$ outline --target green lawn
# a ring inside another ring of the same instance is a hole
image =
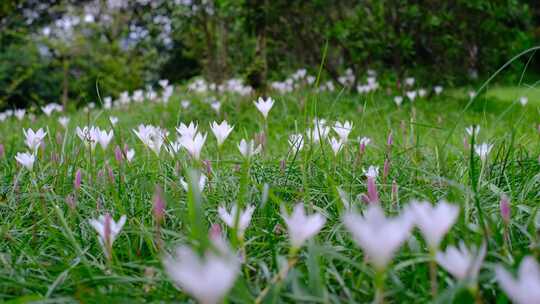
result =
[[[304,90],[284,95],[273,95],[275,102],[266,124],[252,102],[254,98],[226,94],[218,97],[222,104],[219,115],[204,101],[207,96],[176,93],[168,104],[135,104],[125,109],[70,113],[71,121],[66,131],[57,123],[58,113],[49,118],[39,113],[34,121],[11,118],[0,124],[0,142],[6,149],[1,161],[0,200],[0,299],[20,303],[36,301],[63,302],[187,302],[190,297],[175,287],[164,270],[161,258],[180,244],[207,249],[207,231],[214,224],[219,224],[230,243],[245,255],[234,286],[227,297],[229,303],[251,303],[267,288],[268,292],[262,300],[268,303],[297,302],[370,302],[375,296],[375,274],[366,256],[343,225],[344,197],[360,212],[368,205],[356,197],[368,190],[363,170],[372,165],[380,167],[377,183],[381,204],[387,215],[397,215],[413,198],[437,203],[441,198],[460,207],[458,220],[443,241],[442,248],[460,243],[479,246],[485,239],[488,250],[477,281],[483,303],[503,302],[504,295],[493,276],[496,264],[515,269],[524,256],[539,254],[535,218],[540,195],[538,114],[540,95],[539,90],[513,87],[493,87],[464,110],[469,101],[465,89],[448,91],[439,96],[396,106],[389,95],[378,93],[363,96],[344,92],[318,93]],[[386,273],[384,295],[388,303],[418,303],[431,301],[429,264],[430,256],[421,233],[416,229],[396,253]],[[199,161],[193,161],[184,150],[171,156],[163,149],[158,157],[144,146],[132,130],[142,123],[161,126],[169,131],[171,142],[176,138],[174,126],[198,120],[200,132],[209,133]],[[291,133],[302,133],[312,127],[314,117],[327,120],[329,125],[349,119],[355,125],[344,148],[335,157],[328,143],[312,144],[308,141],[299,153],[292,152],[287,141]],[[318,212],[326,218],[324,228],[292,257],[290,251],[287,229],[281,215],[282,207],[290,211],[300,201],[309,213]],[[127,222],[114,243],[112,260],[107,259],[88,220],[107,212],[117,219],[125,213]],[[256,206],[243,242],[218,218],[217,209],[223,204],[230,206],[235,203]],[[438,285],[436,300],[459,303],[473,302],[473,293],[467,287],[476,285],[457,281],[439,265],[436,274]],[[113,140],[107,149],[88,150],[75,133],[75,126],[95,125],[108,130],[113,128],[109,120],[110,114],[118,117]],[[22,128],[45,128],[48,134],[31,172],[17,165],[14,154],[26,151]],[[266,129],[266,147],[248,163],[241,156],[236,145],[243,138],[250,139]],[[186,178],[192,167],[208,174],[209,180],[199,199],[195,190],[185,191],[178,180]],[[464,130],[474,123],[481,128],[475,142],[495,145],[484,163],[467,146],[473,140]],[[225,119],[235,128],[219,152],[208,124]],[[511,217],[508,243],[503,240],[504,225],[499,212],[499,203],[502,192],[511,197]],[[162,223],[154,216],[152,198],[157,185],[163,189],[166,206]],[[135,148],[135,157],[131,163],[115,161],[114,146]],[[372,138],[363,156],[359,157],[358,137]],[[277,276],[286,261],[298,258],[285,277]],[[78,190],[73,185],[78,169],[82,171],[82,186]],[[515,102],[519,96],[529,96],[529,103],[524,107]],[[191,100],[189,109],[180,108],[180,100]],[[388,176],[382,176],[385,159],[390,165]],[[394,144],[388,148],[387,139],[391,132]],[[393,183],[398,188],[397,197],[392,190]]]

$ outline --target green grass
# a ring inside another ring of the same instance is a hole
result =
[[[276,103],[269,114],[267,149],[251,161],[249,178],[242,183],[243,162],[236,146],[241,138],[251,138],[263,129],[262,118],[253,105],[252,99],[224,94],[221,115],[216,114],[204,101],[204,96],[177,94],[168,105],[148,104],[132,105],[129,110],[95,111],[88,113],[72,113],[67,133],[54,118],[39,116],[32,122],[27,118],[21,122],[13,118],[0,124],[0,141],[5,147],[5,156],[1,159],[0,202],[0,300],[21,303],[37,301],[62,302],[187,302],[190,297],[176,289],[165,274],[161,261],[163,254],[180,244],[199,244],[193,237],[188,198],[179,181],[191,167],[205,167],[191,161],[183,151],[171,158],[164,150],[159,158],[145,149],[131,130],[141,123],[160,125],[174,134],[174,127],[180,122],[198,121],[201,129],[209,133],[201,158],[212,163],[209,185],[202,194],[203,229],[217,223],[227,230],[217,215],[217,206],[243,200],[257,206],[252,222],[246,232],[246,262],[227,300],[232,303],[251,303],[270,282],[287,256],[289,248],[285,225],[280,214],[281,205],[291,209],[294,203],[304,202],[309,212],[320,211],[327,219],[324,229],[299,252],[299,262],[284,279],[271,287],[265,302],[368,302],[374,298],[374,274],[341,222],[343,206],[335,187],[339,186],[353,198],[367,190],[361,169],[373,165],[383,167],[387,135],[392,132],[394,140],[389,177],[378,182],[382,205],[388,214],[395,214],[413,198],[435,202],[443,198],[461,207],[460,218],[444,240],[444,245],[457,245],[461,239],[468,244],[480,244],[484,234],[479,224],[479,212],[485,216],[488,227],[488,254],[478,282],[485,304],[503,300],[503,296],[494,279],[493,268],[497,262],[512,266],[525,255],[538,253],[535,217],[539,200],[538,129],[539,91],[500,87],[483,94],[464,112],[468,97],[453,92],[396,107],[389,96],[382,93],[364,96],[303,91],[275,97]],[[429,256],[421,235],[416,231],[397,253],[386,279],[386,300],[391,303],[415,303],[431,301],[428,265]],[[311,126],[315,115],[330,122],[350,120],[355,124],[349,139],[365,136],[373,139],[360,163],[354,162],[358,148],[356,143],[349,143],[336,158],[327,144],[315,145],[295,155],[288,150],[287,137]],[[125,213],[129,220],[115,242],[113,262],[108,264],[88,220],[109,211],[115,219]],[[470,162],[470,152],[464,148],[465,127],[476,123],[482,128],[476,141],[495,144],[481,176],[477,195],[471,188],[471,163],[478,173],[480,166],[478,159]],[[92,156],[75,135],[74,127],[93,124],[110,130],[109,115],[119,116],[113,141],[106,152],[97,147]],[[48,134],[33,173],[18,167],[13,156],[25,150],[21,128],[47,128]],[[474,301],[467,289],[438,267],[439,301],[461,303]],[[159,231],[165,248],[156,247],[155,221],[152,214],[152,197],[156,185],[163,187],[167,204],[165,221]],[[504,246],[499,208],[499,192],[506,192],[512,198],[511,250]],[[236,127],[225,143],[218,165],[216,143],[208,125],[212,120],[227,120]],[[114,159],[114,145],[135,147],[136,154],[133,163],[119,165]],[[72,187],[76,169],[83,170],[83,186],[78,192]],[[520,95],[528,95],[530,103],[525,107],[510,102]],[[391,200],[391,185],[394,180],[399,186],[399,200]],[[180,109],[179,100],[188,98],[193,102],[190,110]],[[65,203],[69,195],[76,195],[76,208],[72,209]],[[265,183],[269,185],[269,200],[261,205]],[[114,171],[114,182],[107,178],[108,167]],[[480,210],[473,202],[478,194]],[[358,210],[366,205],[356,202]]]

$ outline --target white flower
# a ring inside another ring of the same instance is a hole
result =
[[[98,137],[97,139],[99,143],[103,150],[105,150],[109,144],[113,137],[113,130],[112,130],[108,133],[104,130],[102,130],[98,129],[97,132]]]
[[[344,123],[338,122],[336,122],[334,127],[333,128],[333,129],[340,138],[343,143],[347,142],[348,137],[351,131],[352,131],[353,125],[350,121],[345,121]]]
[[[407,98],[412,102],[416,99],[417,93],[416,91],[407,91],[406,94]]]
[[[255,105],[266,120],[268,115],[268,114],[274,104],[274,100],[270,97],[269,96],[266,100],[261,97],[259,97],[257,101],[258,102],[254,102]]]
[[[20,152],[16,154],[15,158],[18,163],[19,163],[27,169],[31,171],[33,169],[33,165],[35,161],[35,155],[27,152],[23,153],[20,153]]]
[[[352,212],[347,213],[344,218],[344,223],[346,227],[352,235],[356,243],[364,250],[371,262],[378,270],[382,270],[387,266],[395,252],[410,235],[411,230],[413,226],[413,222],[407,212],[396,218],[386,218],[379,204],[370,204],[365,212],[363,216]]]
[[[185,109],[187,109],[190,105],[190,101],[188,100],[182,100],[181,103],[181,107]]]
[[[42,128],[39,129],[35,132],[30,128],[26,130],[24,128],[23,131],[25,138],[25,143],[28,148],[32,151],[36,152],[39,147],[43,142],[44,139],[47,134]]]
[[[189,125],[185,125],[184,123],[181,123],[180,126],[176,127],[176,130],[178,134],[182,137],[191,137],[193,138],[197,132],[198,126],[196,123],[190,122]]]
[[[400,106],[401,105],[403,101],[403,97],[401,96],[395,96],[394,99],[394,103],[398,106]]]
[[[230,126],[227,121],[223,120],[219,125],[218,123],[214,121],[211,125],[211,130],[216,138],[218,147],[219,146],[221,146],[233,130],[234,126]]]
[[[444,201],[440,201],[436,206],[432,206],[429,202],[422,202],[414,201],[409,205],[409,209],[414,217],[415,224],[417,225],[424,237],[430,249],[435,250],[438,248],[444,236],[455,222],[459,214],[459,207],[448,203]]]
[[[47,115],[45,116],[49,116],[51,115],[53,111],[62,111],[62,106],[59,105],[55,103],[51,103],[49,104],[41,107],[42,111]]]
[[[370,167],[369,165],[367,172],[364,168],[363,171],[364,175],[367,177],[369,177],[375,179],[378,177],[379,172],[379,168],[380,167],[371,165]]]
[[[91,219],[89,222],[91,226],[95,229],[98,234],[98,240],[100,244],[103,248],[105,254],[109,259],[111,256],[111,252],[112,246],[117,236],[122,229],[126,221],[126,216],[124,215],[121,216],[118,222],[115,222],[113,218],[108,214],[104,215],[100,215],[98,219]]]
[[[299,203],[300,204],[295,205],[293,212],[290,216],[285,213],[283,209],[282,216],[284,220],[287,225],[289,234],[290,241],[293,248],[298,248],[302,246],[304,242],[318,233],[322,228],[325,224],[326,220],[321,214],[317,213],[307,216],[304,210],[303,204]]]
[[[210,104],[212,105],[210,105],[213,110],[217,113],[219,113],[222,104],[218,101],[215,101]]]
[[[130,149],[126,151],[126,158],[128,162],[131,162],[133,159],[135,155],[135,151],[134,149]]]
[[[434,91],[436,95],[440,95],[442,92],[443,91],[443,87],[439,85],[440,86],[435,86],[434,89]]]
[[[137,130],[133,130],[137,136],[143,143],[143,144],[156,153],[156,155],[159,155],[162,146],[166,137],[169,133],[164,130],[158,127],[150,125],[139,125]]]
[[[202,174],[200,174],[199,177],[199,183],[198,181],[199,190],[201,193],[204,189],[206,184],[207,179],[206,175]],[[183,179],[185,178],[181,178],[180,181],[180,183],[185,191],[187,192],[189,190],[189,186],[187,182]]]
[[[468,94],[470,99],[472,99],[476,97],[477,93],[474,91],[469,91]]]
[[[478,126],[469,126],[468,128],[467,126],[465,130],[468,135],[471,136],[473,135],[473,129],[474,131],[474,135],[477,136],[478,136],[480,129],[480,127]]]
[[[303,148],[304,144],[304,139],[302,134],[291,134],[289,137],[288,141],[289,145],[293,150],[295,153],[299,151]]]
[[[249,158],[257,154],[261,151],[261,147],[260,145],[256,147],[255,148],[255,144],[254,140],[250,140],[248,143],[245,139],[242,139],[238,145],[238,148],[242,156],[246,158]]]
[[[323,118],[322,120],[318,120],[314,121],[315,125],[313,130],[307,128],[307,132],[308,136],[313,143],[318,143],[322,140],[326,139],[330,131],[330,127],[326,126],[325,121]]]
[[[528,102],[528,98],[525,96],[521,96],[519,99],[519,103],[523,106],[525,106]]]
[[[539,266],[533,256],[527,256],[522,261],[519,267],[517,279],[516,279],[507,271],[501,266],[497,266],[495,270],[496,277],[499,284],[504,291],[514,303],[521,304],[540,303],[540,271]]]
[[[118,117],[114,116],[110,116],[109,119],[109,120],[114,127],[116,125],[118,121]]]
[[[422,88],[418,90],[418,96],[422,98],[426,96],[427,94],[427,90],[423,88]]]
[[[486,159],[493,147],[493,144],[482,143],[484,144],[475,145],[474,149],[476,154],[479,156],[482,161],[483,161]]]
[[[245,210],[241,212],[237,215],[238,209],[236,205],[234,205],[229,213],[224,206],[218,207],[218,212],[219,216],[224,223],[230,228],[234,228],[236,216],[238,216],[238,232],[239,236],[243,235],[244,231],[246,230],[250,223],[255,207],[251,205],[248,205]]]
[[[13,112],[15,116],[18,120],[22,120],[24,117],[26,113],[26,110],[24,109],[18,109]]]
[[[166,88],[168,86],[169,82],[167,79],[161,79],[163,80],[159,80],[158,83],[162,88]]]
[[[405,79],[405,84],[408,86],[413,86],[415,82],[415,78],[411,77],[409,77]]]
[[[178,139],[177,141],[173,142],[170,142],[170,144],[165,146],[166,151],[172,156],[173,156],[179,152],[182,146]]]
[[[473,246],[470,251],[463,242],[460,242],[459,247],[449,246],[445,252],[437,252],[436,257],[437,263],[447,271],[453,275],[456,279],[461,280],[468,278],[474,281],[476,280],[486,253],[486,247],[485,242],[478,252]]]
[[[366,137],[362,137],[358,139],[358,141],[360,145],[365,147],[366,146],[370,144],[371,140],[370,138]]]
[[[176,284],[181,289],[195,298],[201,303],[206,304],[216,304],[220,302],[226,294],[233,286],[240,267],[238,259],[234,257],[232,252],[226,247],[226,254],[217,255],[214,251],[208,250],[203,257],[198,256],[196,252],[186,246],[182,246],[177,248],[174,256],[167,256],[162,260],[166,271],[169,276]]]
[[[87,147],[90,146],[92,150],[93,150],[98,142],[99,134],[99,129],[93,126],[89,127],[85,125],[82,129],[79,127],[76,128],[76,132],[78,136],[83,142]]]
[[[63,126],[61,127],[67,128],[68,124],[69,124],[70,118],[65,116],[62,116],[58,118],[58,122]]]
[[[331,146],[331,149],[336,157],[341,150],[343,146],[343,143],[341,139],[337,139],[333,137],[328,139]]]
[[[201,159],[200,158],[200,154],[207,137],[207,136],[206,132],[203,136],[201,133],[196,133],[193,137],[187,136],[182,136],[179,140],[180,144],[186,149],[193,159],[197,160]]]

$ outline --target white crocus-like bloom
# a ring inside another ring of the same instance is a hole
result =
[[[459,207],[448,203],[444,201],[440,201],[436,206],[432,206],[429,202],[422,202],[414,201],[409,205],[409,209],[414,217],[415,224],[417,225],[431,250],[437,250],[443,238],[455,222],[459,214]]]
[[[322,140],[326,139],[330,131],[330,127],[327,126],[321,122],[321,123],[315,125],[314,129],[312,131],[311,129],[307,129],[307,133],[310,139],[313,143],[318,143]]]
[[[416,91],[407,91],[406,94],[407,98],[412,102],[416,99],[417,93]]]
[[[93,126],[89,127],[85,125],[82,129],[79,127],[76,128],[76,133],[81,140],[87,147],[89,146],[93,150],[97,144],[98,143],[99,133],[99,129]]]
[[[344,223],[346,227],[352,235],[355,241],[364,251],[369,259],[376,269],[380,270],[384,270],[401,244],[409,238],[413,225],[413,221],[407,212],[395,218],[386,218],[379,204],[370,204],[363,216],[352,212],[347,213],[344,218]]]
[[[409,77],[405,79],[405,84],[408,86],[413,86],[415,82],[415,78],[411,77]]]
[[[238,148],[242,156],[246,158],[249,158],[261,152],[261,147],[259,144],[256,148],[254,140],[250,140],[248,143],[245,139],[242,139],[238,145]]]
[[[20,152],[16,154],[15,158],[17,162],[27,169],[31,171],[32,171],[35,160],[35,155],[28,152],[22,153],[21,154]]]
[[[63,128],[67,128],[70,120],[70,118],[65,116],[62,116],[58,118],[58,121]]]
[[[183,109],[187,109],[190,105],[190,101],[188,100],[182,100],[181,102],[181,106]]]
[[[482,161],[485,161],[486,159],[493,147],[493,144],[481,143],[483,144],[475,145],[474,149],[476,154],[479,156]]]
[[[201,193],[204,189],[206,184],[207,179],[206,175],[202,174],[200,174],[198,184],[199,190]],[[187,182],[183,179],[185,178],[180,178],[180,183],[182,187],[186,192],[189,190],[189,186]]]
[[[468,94],[469,98],[472,99],[476,97],[477,93],[474,91],[469,91]]]
[[[478,126],[468,126],[470,127],[466,127],[465,130],[468,135],[471,136],[473,135],[473,131],[475,136],[478,136],[480,131],[480,127]]]
[[[255,207],[251,205],[248,205],[245,210],[238,214],[238,236],[242,236],[249,225],[254,211]],[[237,205],[233,205],[230,212],[223,206],[218,208],[218,214],[222,221],[230,228],[234,228],[235,224],[235,221],[238,211]]]
[[[352,131],[353,125],[350,121],[345,121],[344,123],[338,122],[336,122],[334,127],[333,128],[333,129],[339,137],[343,143],[347,142],[349,134]]]
[[[443,87],[439,85],[440,86],[435,86],[434,89],[434,91],[436,95],[440,95],[442,92],[443,91]]]
[[[333,137],[328,139],[332,150],[336,157],[343,147],[343,142],[341,139],[337,139]]]
[[[89,222],[91,226],[95,229],[98,234],[98,240],[100,244],[103,248],[105,254],[107,258],[111,258],[111,252],[113,244],[124,225],[126,221],[126,216],[124,215],[121,216],[118,222],[115,222],[113,218],[108,214],[99,216],[97,219],[91,219]]]
[[[365,147],[371,143],[371,139],[367,137],[360,137],[358,141],[360,145]]]
[[[233,130],[234,126],[229,125],[227,121],[222,121],[220,125],[218,123],[214,121],[211,125],[211,130],[216,138],[218,147],[219,146],[221,146]]]
[[[395,96],[393,100],[394,100],[394,103],[398,106],[400,106],[401,105],[403,101],[403,97],[401,96]]]
[[[197,160],[201,159],[200,158],[200,154],[207,137],[207,136],[206,132],[203,136],[201,133],[196,133],[193,137],[187,136],[182,136],[179,140],[180,144],[186,149],[193,159]]]
[[[421,98],[425,97],[427,94],[427,90],[423,88],[422,88],[418,90],[418,96]]]
[[[18,120],[22,120],[24,117],[26,113],[26,110],[24,109],[18,109],[13,112],[13,113]]]
[[[495,271],[497,280],[502,289],[514,303],[521,304],[540,303],[540,269],[538,264],[532,256],[527,256],[522,261],[519,267],[517,278],[516,278],[501,266],[497,266]]]
[[[303,149],[304,143],[304,139],[302,134],[291,134],[289,137],[288,141],[289,145],[293,150],[295,153]]]
[[[133,159],[135,155],[135,151],[134,149],[130,149],[126,151],[126,158],[128,162],[131,162]]]
[[[133,130],[137,136],[143,143],[143,144],[156,153],[156,155],[159,155],[164,142],[168,134],[168,132],[158,127],[150,125],[143,125],[139,125],[137,130]]]
[[[32,151],[36,152],[39,147],[43,142],[44,139],[47,134],[47,132],[46,132],[41,128],[34,132],[31,128],[27,129],[27,130],[23,129],[23,133],[25,137],[25,143],[28,148]]]
[[[104,130],[99,130],[98,128],[98,137],[97,139],[99,143],[103,150],[104,150],[107,148],[113,137],[113,130],[109,131],[109,133],[108,133]]]
[[[174,142],[170,142],[169,145],[165,145],[165,148],[168,153],[172,156],[173,156],[179,152],[182,146],[179,140],[178,140]]]
[[[114,127],[118,122],[119,118],[118,120],[118,117],[114,116],[110,116],[109,119],[109,120]]]
[[[176,130],[180,137],[192,137],[192,138],[196,135],[198,127],[197,123],[190,122],[189,125],[185,125],[184,123],[181,123],[180,126],[176,127]]]
[[[254,103],[257,108],[262,115],[263,115],[264,119],[267,119],[269,111],[271,110],[274,104],[274,100],[270,97],[266,98],[268,99],[264,99],[261,97],[260,96],[256,102],[254,102]]]
[[[519,99],[519,103],[523,106],[525,106],[528,102],[528,98],[525,96],[521,96]]]
[[[325,224],[326,220],[321,214],[317,213],[310,215],[306,215],[303,204],[299,203],[300,204],[295,205],[294,209],[291,215],[287,215],[283,210],[282,212],[282,216],[288,228],[289,237],[291,244],[292,248],[300,248],[306,240],[308,240],[319,232]]]
[[[210,105],[213,110],[217,113],[219,114],[221,107],[221,102],[217,101],[215,101],[210,104]]]
[[[52,113],[56,110],[58,105],[54,103],[52,103],[41,107],[42,111],[47,115],[45,116],[51,116]]]
[[[380,167],[371,165],[370,167],[369,165],[367,172],[364,168],[363,171],[364,175],[367,177],[369,177],[375,179],[378,177],[379,172],[379,168]]]
[[[189,247],[182,246],[177,248],[174,256],[167,255],[163,260],[164,267],[168,275],[174,282],[178,288],[194,297],[199,303],[208,304],[215,304],[220,303],[227,293],[233,286],[240,269],[240,264],[238,260],[225,244],[218,255],[215,251],[209,250],[201,257]]]
[[[475,281],[478,275],[486,253],[486,247],[485,242],[479,250],[475,248],[468,249],[463,242],[460,242],[459,247],[449,246],[445,252],[438,252],[436,255],[436,259],[437,263],[456,278],[456,279],[461,280],[469,279]]]

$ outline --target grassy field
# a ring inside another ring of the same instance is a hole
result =
[[[228,264],[238,263],[234,284],[225,298],[228,303],[266,302],[351,303],[385,299],[389,303],[456,302],[508,303],[495,277],[496,264],[515,270],[524,256],[538,254],[539,150],[538,111],[540,96],[534,89],[499,87],[470,101],[466,89],[445,91],[439,96],[406,101],[398,108],[390,95],[381,92],[363,95],[302,90],[284,95],[272,95],[275,101],[266,121],[253,104],[254,97],[220,94],[221,108],[219,114],[211,108],[206,95],[189,94],[178,88],[168,104],[147,102],[118,109],[71,113],[69,125],[64,129],[57,120],[63,113],[53,113],[50,118],[38,112],[35,118],[9,118],[0,124],[0,143],[5,147],[0,162],[2,173],[0,185],[0,299],[13,303],[40,302],[190,302],[189,288],[177,288],[165,269],[163,261],[178,246],[187,244],[202,254],[220,234],[239,258]],[[348,201],[358,215],[372,205],[380,205],[387,215],[402,215],[412,199],[436,203],[442,199],[459,208],[459,216],[440,245],[440,250],[464,242],[468,247],[485,245],[488,250],[477,278],[458,279],[435,261],[418,227],[413,229],[383,271],[374,266],[343,223]],[[152,124],[170,131],[165,147],[176,139],[176,125],[196,120],[200,132],[208,134],[199,161],[189,156],[184,149],[170,155],[163,147],[158,155],[148,149],[133,131],[140,124]],[[330,126],[348,120],[354,125],[341,151],[335,155],[326,139],[317,144],[306,138],[303,149],[296,153],[287,142],[291,134],[313,129],[316,116]],[[291,212],[296,203],[303,203],[308,214],[319,213],[325,220],[322,230],[299,247],[292,250],[283,211]],[[126,222],[113,244],[110,259],[89,220],[108,213],[116,220],[125,214]],[[255,206],[251,222],[242,237],[238,237],[238,227],[228,228],[217,214],[219,206]],[[16,163],[15,154],[26,151],[23,130],[43,128],[48,133],[39,147],[32,171]],[[74,130],[87,124],[114,131],[114,137],[106,149],[86,147]],[[372,165],[381,168],[375,182],[380,203],[365,203],[359,197],[369,190],[364,170]],[[210,122],[226,120],[235,128],[219,150],[210,128]],[[264,143],[263,151],[246,160],[236,147],[242,138]],[[209,176],[203,191],[189,182],[192,169]],[[483,162],[471,147],[473,143],[489,143],[494,147]],[[127,146],[136,152],[131,163],[115,154],[115,148]],[[500,203],[503,193],[510,197],[510,220],[501,216]],[[481,129],[473,138],[464,129],[475,124]],[[361,154],[359,137],[372,139]],[[523,95],[529,96],[529,103],[522,107],[516,100]],[[199,283],[209,294],[216,285]],[[190,100],[189,108],[181,108],[181,100]],[[180,181],[183,177],[190,185],[187,192]],[[119,118],[115,126],[109,121],[110,115]],[[223,275],[209,271],[210,277]]]

